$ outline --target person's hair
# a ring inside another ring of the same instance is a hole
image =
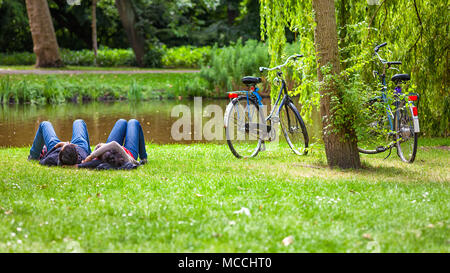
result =
[[[104,162],[108,163],[113,166],[115,167],[119,167],[123,165],[125,162],[125,158],[118,152],[114,150],[108,150],[101,155],[99,159],[100,159]]]
[[[59,159],[60,165],[73,165],[77,164],[78,160],[78,155],[75,144],[68,144],[64,146],[63,146],[62,150],[59,153]]]

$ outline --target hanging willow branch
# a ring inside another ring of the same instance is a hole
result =
[[[386,0],[383,0],[383,1],[378,7],[374,13],[369,23],[368,27],[370,30],[371,25],[372,25],[375,18],[378,12],[383,5],[384,3],[385,5]]]
[[[423,27],[421,18],[417,7],[416,0],[413,1],[416,14],[417,17],[419,22],[420,28],[420,34],[418,38],[416,40],[414,44],[408,51],[409,52],[414,48],[416,47],[419,40],[422,40],[423,31]]]

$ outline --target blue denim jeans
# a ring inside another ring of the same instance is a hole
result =
[[[32,159],[39,159],[44,144],[49,152],[57,143],[61,142],[57,136],[51,123],[47,121],[45,121],[40,123],[40,124],[33,142],[33,144],[30,150],[30,155]],[[81,147],[89,154],[91,153],[89,138],[86,123],[81,119],[73,121],[73,127],[72,138],[70,142]]]
[[[145,146],[145,142],[142,128],[140,124],[136,119],[132,119],[127,122],[126,120],[120,118],[115,124],[107,140],[107,143],[115,141],[130,151],[135,159],[138,159],[138,155],[141,160],[147,158],[147,155]]]

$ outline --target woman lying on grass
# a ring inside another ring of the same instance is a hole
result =
[[[93,153],[86,157],[81,164],[78,165],[79,168],[112,169],[133,169],[147,162],[147,156],[144,137],[142,128],[140,124],[137,120],[133,119],[127,122],[126,120],[120,119],[115,124],[108,138],[106,143],[101,143],[97,145]],[[142,160],[139,162],[137,161],[138,157]]]

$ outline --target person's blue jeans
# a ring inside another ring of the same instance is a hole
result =
[[[115,141],[126,148],[132,153],[134,158],[137,159],[138,155],[141,160],[147,158],[147,155],[145,146],[145,142],[142,128],[140,124],[136,119],[132,119],[127,122],[126,120],[120,118],[115,124],[107,140],[107,143]]]
[[[33,142],[33,144],[30,150],[30,157],[33,159],[39,159],[44,144],[49,152],[57,143],[61,142],[57,136],[51,123],[47,121],[45,121],[40,123],[40,124]],[[72,138],[70,142],[81,147],[89,154],[91,153],[90,142],[86,124],[83,120],[79,119],[73,122],[73,127]]]

